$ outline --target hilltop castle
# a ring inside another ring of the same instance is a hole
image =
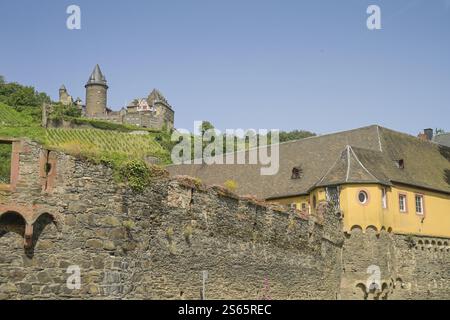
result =
[[[119,111],[114,111],[107,106],[107,97],[108,87],[106,79],[101,70],[97,63],[85,86],[86,90],[86,100],[84,105],[79,97],[74,101],[64,85],[59,89],[59,102],[64,105],[74,105],[81,109],[83,117],[123,124],[132,124],[140,127],[160,130],[164,128],[169,129],[173,129],[174,125],[174,112],[171,106],[161,92],[154,88],[147,98],[142,98],[134,99]]]

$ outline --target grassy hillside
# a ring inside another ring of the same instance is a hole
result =
[[[157,157],[162,164],[170,162],[170,134],[164,130],[160,132],[146,130],[147,134],[140,135],[132,134],[134,130],[143,130],[137,127],[81,118],[75,113],[65,107],[54,104],[54,110],[50,120],[68,120],[77,125],[89,125],[94,129],[44,129],[40,125],[42,102],[51,102],[49,97],[44,93],[39,93],[32,87],[28,87],[15,83],[7,83],[0,75],[0,137],[28,138],[38,142],[48,149],[59,150],[75,156],[81,156],[97,162],[107,163],[114,169],[115,177],[121,181],[127,183],[133,190],[142,190],[154,176],[166,173],[157,166],[150,166],[143,161],[151,157]],[[11,145],[0,143],[0,183],[7,183],[10,171],[10,163]]]
[[[23,127],[28,126],[35,125],[31,116],[25,114],[17,111],[14,109],[4,104],[0,103],[0,127]]]
[[[143,135],[137,134],[132,134],[132,128],[126,128],[129,132],[124,132],[113,130],[107,130],[107,124],[104,130],[96,129],[44,129],[30,116],[14,109],[4,104],[0,103],[0,137],[28,138],[43,144],[46,148],[62,151],[77,156],[82,156],[97,161],[102,161],[117,165],[129,160],[144,159],[150,157],[157,157],[163,164],[170,162],[170,156],[168,146],[168,141],[170,141],[170,134],[163,132],[149,132]]]
[[[141,135],[111,131],[92,129],[46,129],[46,145],[52,148],[76,155],[80,155],[97,160],[108,161],[118,161],[130,159],[142,159],[150,156],[160,158],[165,164],[169,159],[169,154],[151,135]]]
[[[4,144],[0,143],[0,184],[9,184],[10,182],[10,176],[11,164],[9,160],[11,156],[12,150],[11,144]]]

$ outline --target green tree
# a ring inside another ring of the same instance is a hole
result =
[[[81,116],[81,110],[75,106],[73,105],[69,105],[67,106],[60,103],[56,103],[58,104],[53,104],[53,110],[50,116],[52,120],[53,119],[63,119],[67,117],[76,118],[82,117]]]
[[[202,136],[204,135],[206,131],[211,129],[215,129],[214,125],[211,122],[207,121],[203,121],[201,125],[200,129]]]
[[[284,131],[280,131],[280,136],[279,134],[280,142],[292,141],[293,140],[298,140],[314,136],[316,136],[316,134],[312,132],[303,130],[294,130],[292,131],[287,131],[289,132]]]
[[[24,86],[17,83],[7,83],[2,75],[0,82],[0,101],[17,109],[17,108],[21,106],[25,106],[40,107],[43,102],[50,102],[51,100],[47,94],[43,93],[37,92],[34,87],[30,86]]]
[[[0,143],[0,184],[10,184],[11,164],[11,158],[12,148],[11,144]]]

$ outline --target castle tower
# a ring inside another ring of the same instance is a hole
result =
[[[59,102],[64,105],[69,105],[73,103],[73,99],[72,98],[68,93],[66,88],[63,84],[59,90]]]
[[[86,90],[86,117],[106,116],[107,100],[107,92],[108,88],[106,79],[102,73],[98,64],[97,64],[94,69],[88,81],[85,86]]]
[[[150,107],[155,111],[155,116],[158,122],[158,129],[166,128],[166,129],[170,130],[174,128],[174,112],[171,106],[161,92],[154,88],[147,98],[147,102]]]

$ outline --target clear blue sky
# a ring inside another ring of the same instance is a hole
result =
[[[176,127],[191,129],[195,120],[209,120],[218,128],[252,128],[305,129],[320,133],[338,131],[377,123],[394,129],[414,134],[426,127],[450,129],[450,0],[406,0],[386,1],[344,0],[340,1],[216,0],[113,1],[49,0],[36,1],[14,0],[0,0],[0,73],[8,80],[35,86],[37,90],[47,92],[56,100],[59,86],[65,84],[71,95],[85,99],[84,85],[96,63],[100,64],[109,84],[109,105],[116,110],[133,98],[147,96],[154,86],[163,92],[176,111]],[[379,4],[382,14],[382,30],[370,31],[366,28],[366,10],[369,4]],[[82,13],[82,30],[66,29],[66,7],[71,4],[80,5]]]

